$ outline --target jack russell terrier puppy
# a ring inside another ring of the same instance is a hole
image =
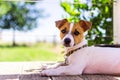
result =
[[[45,76],[58,75],[72,75],[89,74],[120,74],[120,50],[119,48],[101,47],[89,47],[87,46],[87,42],[84,35],[84,32],[90,29],[92,25],[91,23],[87,21],[81,20],[79,22],[75,23],[70,23],[66,20],[68,19],[62,19],[64,20],[60,20],[56,21],[56,25],[57,27],[60,31],[60,35],[62,42],[62,43],[65,47],[65,53],[66,51],[65,57],[66,55],[65,63],[60,64],[56,66],[53,68],[46,69],[41,72],[41,75]]]

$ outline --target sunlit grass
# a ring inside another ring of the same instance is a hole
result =
[[[11,47],[7,46],[9,47],[0,47],[0,61],[58,61],[63,60],[62,56],[63,57],[60,53],[60,50],[59,49],[60,47],[58,49],[55,48],[57,47],[53,47],[53,45],[49,43],[42,43],[32,46],[28,47],[24,46]],[[58,51],[57,51],[55,50],[59,50]]]

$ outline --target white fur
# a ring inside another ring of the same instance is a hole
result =
[[[75,23],[70,23],[70,29],[68,33],[69,34],[71,34],[74,24]]]

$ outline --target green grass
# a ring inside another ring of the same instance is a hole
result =
[[[53,45],[49,43],[42,43],[32,46],[28,47],[22,46],[11,47],[7,46],[8,47],[4,46],[6,47],[0,47],[0,61],[58,61],[63,60],[62,56],[63,57],[60,53],[61,52],[56,51],[56,47],[53,47]]]

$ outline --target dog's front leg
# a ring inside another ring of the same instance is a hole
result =
[[[70,65],[66,66],[61,66],[57,68],[53,69],[43,70],[41,73],[42,76],[46,76],[59,75],[78,75],[82,74],[83,68],[82,67],[80,68],[79,66],[75,65]]]
[[[60,62],[58,63],[57,63],[53,65],[42,65],[41,70],[52,69],[54,69],[60,66],[65,66],[65,63],[64,62]]]

